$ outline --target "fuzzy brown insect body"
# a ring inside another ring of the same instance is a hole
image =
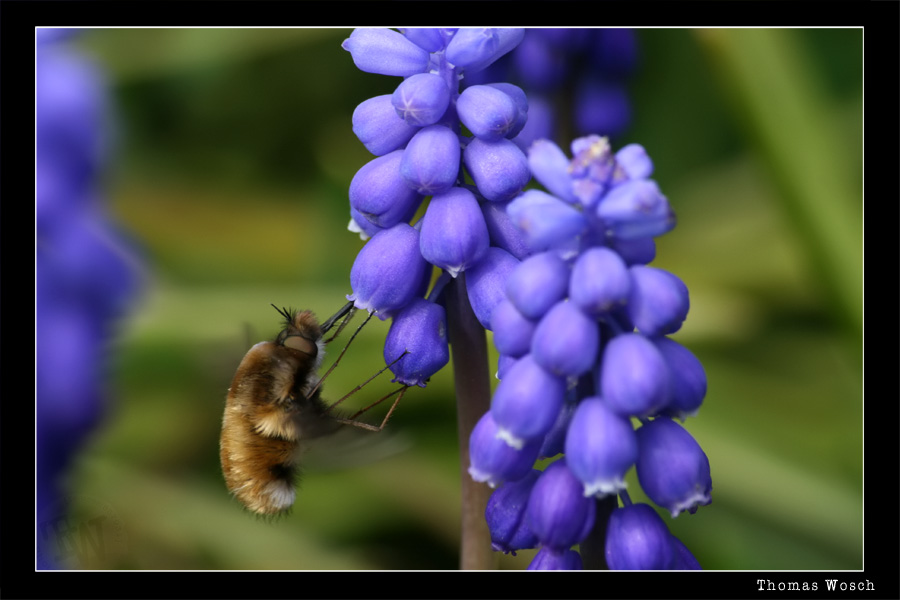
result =
[[[220,455],[222,468],[227,487],[246,508],[258,514],[273,515],[288,511],[294,502],[300,445],[308,441],[336,431],[342,424],[327,414],[327,408],[320,398],[318,371],[325,353],[322,328],[311,311],[291,313],[285,310],[279,310],[285,318],[285,326],[274,341],[259,342],[248,351],[237,370],[228,392],[220,442]]]

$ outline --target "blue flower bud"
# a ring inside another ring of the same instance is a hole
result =
[[[464,163],[479,191],[489,201],[506,201],[516,196],[530,180],[531,176],[525,155],[512,141],[505,139],[489,142],[476,138],[469,142],[463,154]]]
[[[554,457],[563,452],[564,452],[567,433],[571,420],[578,405],[575,393],[575,388],[567,391],[567,395],[556,421],[550,430],[545,436],[538,457],[541,459]]]
[[[404,121],[397,113],[392,104],[390,95],[382,95],[365,100],[357,106],[352,115],[352,130],[368,151],[377,156],[381,156],[404,146],[418,130]]]
[[[594,79],[583,80],[575,89],[575,98],[574,119],[578,130],[584,132],[596,131],[611,136],[616,136],[623,132],[631,118],[631,108],[626,91],[621,84],[606,82]]]
[[[607,564],[611,570],[666,570],[672,568],[676,556],[670,541],[671,535],[662,519],[653,508],[646,504],[638,503],[615,509],[609,518],[605,548]]]
[[[445,43],[445,39],[441,29],[437,28],[406,28],[400,30],[407,38],[421,48],[429,52],[436,52],[442,49]]]
[[[675,225],[675,216],[670,208],[666,197],[661,194],[656,183],[651,180],[630,180],[613,188],[598,205],[596,214],[604,223],[610,235],[624,239],[659,236],[671,230]]]
[[[507,202],[480,202],[481,207],[488,229],[492,246],[502,248],[520,260],[526,258],[531,252],[523,232],[512,221],[506,211]]]
[[[565,450],[568,466],[575,476],[583,483],[585,496],[602,496],[616,493],[626,487],[624,475],[635,462],[638,456],[637,436],[629,420],[612,412],[600,398],[592,397],[583,400],[579,403],[570,423],[566,438]]]
[[[670,543],[674,551],[675,557],[671,568],[675,570],[702,570],[701,566],[695,557],[681,540],[672,534],[670,538]]]
[[[492,488],[504,482],[520,480],[531,472],[540,447],[540,439],[527,443],[520,449],[515,449],[498,437],[498,427],[489,411],[483,415],[472,431],[469,442],[469,450],[470,466],[467,471],[475,482],[487,482]]]
[[[494,491],[488,501],[485,513],[485,517],[491,536],[492,548],[496,551],[515,554],[517,550],[533,548],[538,544],[537,538],[527,525],[525,514],[529,497],[535,483],[541,471],[533,470],[518,481],[508,481]]]
[[[360,239],[366,240],[373,236],[384,228],[378,226],[373,223],[351,206],[350,211],[351,219],[348,225],[348,230],[352,232],[360,234]]]
[[[665,411],[683,420],[687,416],[695,415],[705,397],[707,389],[707,378],[702,364],[690,350],[673,340],[662,337],[653,340],[668,365],[670,374],[670,399]]]
[[[500,354],[515,357],[520,357],[530,352],[532,336],[536,325],[519,312],[508,299],[502,301],[494,310],[491,317],[491,328],[493,332],[494,344]]]
[[[610,245],[613,250],[620,255],[628,266],[639,264],[645,265],[653,261],[656,255],[656,245],[653,238],[648,237],[646,238],[639,238],[632,240],[614,239]]]
[[[682,426],[666,417],[660,417],[640,427],[637,432],[640,455],[636,463],[637,474],[642,489],[653,502],[671,512],[673,517],[685,510],[693,514],[699,505],[708,505],[711,501],[710,493],[712,488],[709,461],[699,444]]]
[[[436,123],[445,114],[450,102],[450,90],[445,82],[439,75],[431,73],[417,73],[404,80],[396,89],[391,97],[391,102],[398,116],[410,126],[427,126]]]
[[[550,193],[570,204],[574,204],[577,200],[572,188],[573,182],[569,170],[570,161],[559,147],[553,142],[547,139],[537,139],[528,150],[528,163],[535,179],[543,185]]]
[[[604,400],[611,409],[622,416],[632,416],[643,417],[652,416],[665,406],[668,401],[670,381],[668,368],[662,355],[653,343],[643,336],[635,333],[626,333],[617,336],[608,342],[603,354],[599,375],[598,387]]]
[[[526,570],[583,570],[583,562],[579,553],[571,549],[561,550],[555,550],[548,547],[544,547],[539,550]]]
[[[452,188],[433,197],[423,218],[420,233],[420,250],[427,261],[444,269],[453,277],[478,262],[487,252],[489,244],[488,230],[480,206],[472,193],[465,188]]]
[[[626,173],[630,179],[645,179],[651,176],[653,171],[653,163],[643,146],[639,144],[629,144],[620,149],[615,155],[616,161]]]
[[[565,297],[569,281],[569,267],[559,256],[551,252],[543,252],[531,256],[522,261],[510,275],[506,288],[506,294],[515,307],[527,318],[534,320],[540,319],[554,305]]]
[[[573,475],[567,466],[565,459],[560,459],[548,465],[535,484],[528,502],[527,517],[530,528],[537,536],[542,545],[557,550],[565,550],[582,541],[590,532],[593,527],[596,515],[595,499],[584,496],[581,482]]]
[[[534,35],[535,30],[531,30],[525,37],[522,42],[511,56],[517,71],[523,83],[528,89],[537,92],[551,92],[562,85],[569,73],[567,67],[568,58],[563,52],[559,52],[548,46],[547,41],[539,35]]]
[[[621,257],[613,250],[603,247],[594,247],[583,251],[574,262],[568,293],[571,301],[588,315],[599,317],[617,308],[625,305],[628,300],[631,289],[631,277],[629,271]]]
[[[539,448],[544,435],[550,431],[556,421],[562,406],[566,390],[566,383],[563,378],[552,375],[539,366],[530,355],[526,355],[511,366],[495,390],[490,411],[498,427],[498,436],[514,448],[522,448],[525,443],[536,439]]]
[[[689,311],[689,295],[687,287],[678,277],[662,269],[640,265],[630,267],[632,284],[630,297],[628,303],[628,312],[636,328],[642,333],[648,336],[670,334],[679,330]]]
[[[467,71],[478,71],[488,66],[501,56],[515,48],[522,40],[524,36],[524,29],[495,28],[460,28],[447,45],[446,52],[446,58],[454,66],[463,68]]]
[[[423,195],[439,194],[448,190],[455,184],[459,174],[460,145],[457,135],[450,129],[441,125],[433,125],[424,128],[414,135],[404,151],[400,165],[400,173],[408,186]]]
[[[596,362],[600,338],[597,323],[588,317],[573,304],[567,301],[559,301],[541,319],[535,331],[532,341],[531,353],[537,363],[549,372],[564,377],[576,377],[590,370]]]
[[[388,318],[395,311],[405,306],[421,292],[430,266],[421,255],[419,248],[418,232],[407,223],[401,223],[379,232],[360,250],[352,267],[350,277],[353,293],[346,298],[355,302],[355,308],[376,311],[380,319]]]
[[[405,150],[396,150],[388,154],[375,158],[359,169],[352,179],[349,190],[350,205],[364,217],[379,227],[388,228],[401,222],[423,199],[407,184],[401,175],[400,166]]]
[[[486,84],[490,87],[499,90],[511,98],[515,104],[516,108],[516,117],[515,122],[505,137],[512,138],[518,135],[527,123],[529,106],[528,100],[524,91],[517,86],[509,83],[501,82]]]
[[[467,269],[466,284],[468,297],[472,308],[480,324],[486,329],[490,330],[490,321],[492,313],[498,304],[506,298],[506,287],[508,278],[513,269],[520,263],[517,259],[501,248],[489,247],[482,259]]]
[[[405,77],[425,71],[429,62],[430,54],[410,41],[402,33],[384,28],[356,28],[342,44],[342,48],[350,52],[355,65],[364,72]]]
[[[507,205],[507,212],[514,223],[524,231],[530,248],[534,251],[542,251],[575,238],[586,231],[588,224],[581,212],[555,197],[538,190],[526,191]]]
[[[552,136],[555,129],[555,114],[552,105],[545,99],[531,95],[528,100],[529,105],[527,119],[521,131],[513,140],[523,151],[527,152],[530,146],[537,141],[548,139]]]
[[[491,86],[481,85],[475,85],[467,88],[461,93],[457,101],[457,109],[460,120],[477,138],[487,141],[495,141],[507,136],[517,123],[518,109],[514,100],[504,92]]]
[[[506,355],[501,354],[498,358],[498,363],[497,370],[495,375],[498,380],[502,380],[505,375],[508,371],[508,369],[518,361],[518,358]]]
[[[447,340],[445,311],[443,307],[418,297],[395,314],[386,338],[383,352],[386,364],[390,364],[405,352],[409,352],[389,368],[396,375],[392,381],[408,385],[417,385],[424,388],[429,378],[449,362],[449,349]]]

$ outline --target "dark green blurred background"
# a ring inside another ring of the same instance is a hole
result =
[[[363,99],[392,91],[400,79],[359,72],[340,45],[349,29],[112,29],[87,32],[76,44],[108,70],[116,111],[116,143],[106,188],[111,209],[143,251],[148,285],[114,345],[107,416],[70,473],[75,514],[100,501],[113,508],[124,533],[119,546],[77,556],[74,567],[139,569],[455,569],[459,560],[459,472],[451,366],[402,401],[388,434],[372,443],[391,457],[361,465],[369,450],[349,453],[326,447],[321,454],[352,466],[335,471],[326,459],[309,465],[292,515],[272,524],[246,515],[225,490],[218,464],[218,436],[225,395],[235,368],[250,344],[275,334],[280,319],[269,303],[312,308],[323,318],[341,306],[349,289],[349,270],[362,241],[348,230],[347,188],[355,171],[371,158],[350,130],[351,111]],[[679,217],[677,229],[659,240],[657,265],[680,275],[691,291],[692,312],[676,339],[693,350],[706,367],[710,391],[699,415],[685,424],[710,456],[714,503],[667,522],[707,569],[857,569],[862,567],[862,500],[861,221],[862,33],[860,29],[796,30],[646,30],[638,30],[642,61],[629,87],[633,99],[634,125],[613,145],[641,142],[656,163],[655,177]],[[379,369],[386,323],[372,321],[326,385],[326,397],[336,398]],[[384,376],[351,399],[372,400],[392,388]],[[525,568],[534,551],[500,559],[500,568]],[[633,500],[643,500],[633,470],[628,477]]]

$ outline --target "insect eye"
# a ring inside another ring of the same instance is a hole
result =
[[[288,336],[284,339],[283,344],[286,347],[301,351],[312,356],[316,356],[318,351],[316,344],[312,341],[299,335],[291,335],[293,336]]]

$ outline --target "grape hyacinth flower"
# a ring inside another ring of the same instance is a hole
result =
[[[59,568],[62,558],[55,545],[50,519],[58,517],[63,493],[61,480],[75,453],[102,416],[105,392],[101,378],[115,321],[123,315],[136,292],[137,276],[132,255],[128,252],[102,204],[97,182],[105,160],[107,98],[102,74],[97,66],[73,50],[66,42],[74,30],[35,29],[35,90],[36,186],[35,195],[36,243],[35,259],[36,295],[36,460],[37,568]]]
[[[460,94],[460,80],[486,67],[520,43],[523,29],[407,29],[357,28],[342,45],[361,71],[404,78],[392,93],[363,101],[352,116],[352,131],[375,157],[360,169],[350,184],[351,229],[370,239],[357,258],[351,273],[352,292],[347,298],[383,319],[400,316],[414,303],[424,311],[422,302],[440,304],[445,279],[426,295],[434,266],[452,278],[471,272],[467,296],[482,325],[488,326],[491,312],[502,296],[506,276],[518,260],[504,249],[510,240],[492,233],[486,205],[511,201],[532,178],[524,153],[509,140],[524,127],[528,104],[523,90],[502,82],[469,88]],[[395,336],[384,350],[388,363],[408,349],[411,353],[390,367],[399,381],[406,381],[401,372],[413,370],[420,385],[449,361],[446,336],[426,335],[414,347],[402,347]],[[410,226],[410,220],[423,203],[427,204],[423,217]],[[407,325],[406,339],[413,339],[412,325]]]
[[[529,502],[528,514],[541,509],[533,503],[539,490],[553,490],[557,502],[569,502],[566,515],[581,515],[571,492],[575,481],[580,501],[594,507],[595,499],[621,497],[625,505],[597,526],[606,531],[606,564],[613,569],[655,569],[700,568],[688,551],[677,546],[663,521],[649,505],[632,505],[625,491],[625,474],[635,465],[641,486],[653,502],[674,516],[710,502],[711,481],[708,458],[691,435],[671,418],[695,415],[706,393],[706,378],[701,364],[688,349],[668,337],[680,329],[689,311],[688,287],[673,273],[646,265],[656,256],[654,239],[675,227],[674,215],[656,183],[649,179],[653,165],[643,148],[633,144],[613,153],[606,138],[590,136],[573,141],[571,161],[552,141],[536,141],[529,150],[529,164],[536,178],[549,192],[534,189],[523,192],[506,206],[507,216],[521,229],[530,252],[507,278],[506,299],[499,302],[491,322],[499,351],[516,362],[504,369],[490,411],[497,428],[491,451],[522,470],[520,462],[497,449],[496,440],[503,440],[514,452],[544,439],[556,423],[562,423],[564,457],[549,465],[538,479]],[[561,557],[591,532],[569,523],[533,520],[529,522],[541,545],[540,564],[574,565]],[[488,482],[508,486],[518,483],[509,473]],[[472,456],[486,452],[473,436]],[[632,419],[642,423],[636,431]]]
[[[596,133],[613,137],[621,135],[631,122],[631,111],[626,85],[635,68],[638,57],[638,42],[632,29],[589,28],[581,29],[557,28],[528,28],[520,45],[513,51],[465,82],[468,87],[491,81],[509,81],[528,91],[530,108],[529,120],[522,132],[512,140],[525,150],[536,139],[553,139],[558,132],[569,127],[581,135]],[[557,112],[565,93],[571,94],[573,105]],[[560,122],[566,112],[573,114],[573,122],[570,126]]]
[[[350,301],[393,323],[385,348],[386,362],[411,351],[391,368],[399,380],[421,385],[448,361],[447,342],[452,348],[462,431],[471,431],[466,444],[470,478],[496,488],[486,514],[495,550],[510,552],[533,545],[540,549],[530,568],[593,568],[598,557],[583,557],[571,549],[590,535],[608,530],[607,547],[623,554],[608,565],[629,565],[625,549],[639,528],[620,527],[613,542],[610,513],[599,509],[598,499],[618,495],[630,507],[623,476],[634,465],[651,500],[675,514],[709,502],[709,463],[696,441],[671,419],[695,415],[706,393],[705,373],[696,357],[668,336],[680,330],[690,308],[687,286],[673,273],[649,265],[657,255],[654,239],[675,227],[675,215],[652,176],[653,164],[641,145],[631,144],[613,153],[607,138],[592,134],[572,141],[572,159],[546,138],[527,145],[533,104],[520,87],[483,74],[527,37],[522,29],[356,29],[343,44],[361,71],[403,78],[393,93],[361,102],[352,116],[353,131],[375,158],[361,168],[350,185],[350,229],[368,240],[352,266]],[[500,381],[489,409],[463,415],[473,373],[473,328],[492,331],[500,356],[497,372]],[[696,568],[666,530],[651,540],[662,557],[661,568]],[[588,31],[571,29],[571,41],[551,30],[541,34],[550,45],[588,48]],[[561,63],[551,61],[546,69],[532,50],[535,74],[545,73],[549,88]],[[597,98],[604,93],[594,81],[576,96]],[[534,461],[563,453],[540,473]],[[533,175],[545,189],[524,189]],[[442,272],[429,291],[434,266]]]

